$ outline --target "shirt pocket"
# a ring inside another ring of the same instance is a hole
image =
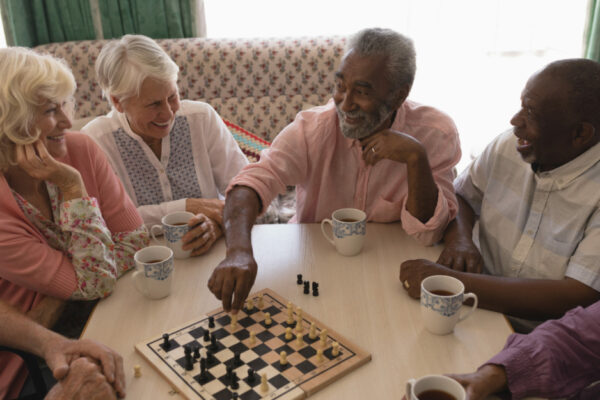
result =
[[[383,196],[378,196],[376,200],[374,201],[369,220],[373,222],[392,222],[400,220],[400,216],[404,199],[396,200],[388,200],[382,197]]]

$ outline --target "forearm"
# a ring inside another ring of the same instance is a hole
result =
[[[121,276],[128,271],[135,268],[134,256],[137,251],[149,245],[149,236],[147,231],[143,225],[136,230],[129,232],[120,232],[112,235],[112,240],[114,244],[113,250],[116,268],[117,268],[117,277]]]
[[[464,283],[466,292],[473,292],[478,295],[479,307],[521,318],[540,320],[560,317],[567,311],[579,305],[586,306],[600,299],[600,293],[589,287],[575,280],[568,278],[558,280],[511,278],[452,271],[448,273],[454,276]]]
[[[458,212],[456,217],[448,226],[444,235],[444,242],[449,243],[464,239],[472,240],[472,233],[474,225],[476,221],[476,216],[474,211],[472,208],[464,198],[457,194],[458,208]]]
[[[420,152],[416,153],[412,159],[408,160],[406,164],[407,168],[408,190],[406,209],[416,218],[423,223],[426,223],[434,214],[438,198],[438,189],[435,183],[425,149]]]
[[[248,252],[252,255],[251,231],[260,210],[260,200],[258,194],[251,188],[244,186],[236,186],[228,193],[224,210],[224,230],[228,254],[238,251]]]
[[[59,319],[65,307],[66,301],[52,297],[46,296],[34,307],[27,312],[27,317],[31,319],[41,326],[51,329]]]

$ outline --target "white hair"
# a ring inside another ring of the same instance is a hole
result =
[[[346,54],[352,51],[362,57],[377,55],[381,55],[386,56],[386,77],[393,91],[404,85],[412,86],[416,71],[416,54],[412,40],[390,29],[374,28],[369,28],[359,31],[350,38],[346,47]]]
[[[112,105],[111,96],[117,97],[120,101],[124,101],[131,97],[139,95],[143,83],[146,78],[152,78],[165,82],[177,82],[179,68],[169,56],[154,40],[142,35],[125,35],[121,39],[108,42],[102,48],[95,65],[96,75],[103,94]]]
[[[60,104],[73,95],[76,88],[76,83],[71,71],[64,61],[49,55],[41,55],[29,49],[18,47],[0,48],[0,76],[2,77],[0,85],[0,170],[5,171],[10,165],[14,165],[14,150],[16,144],[29,144],[35,142],[39,137],[40,132],[32,128],[38,108],[48,100]]]

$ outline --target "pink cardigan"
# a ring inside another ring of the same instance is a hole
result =
[[[46,295],[67,300],[75,290],[77,282],[74,269],[66,255],[48,245],[44,236],[26,217],[15,200],[4,176],[0,172],[0,300],[26,313]],[[74,167],[80,172],[89,196],[97,198],[101,212],[109,230],[113,233],[133,231],[141,226],[143,222],[129,197],[108,163],[103,153],[91,139],[80,133],[70,133],[66,135],[68,154],[61,161]],[[20,358],[0,356],[0,400],[5,395],[11,380],[13,384],[12,390],[18,392],[9,394],[16,397],[26,376],[20,371],[21,363]]]

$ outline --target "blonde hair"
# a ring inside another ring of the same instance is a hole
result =
[[[123,101],[139,95],[144,80],[149,77],[166,82],[177,82],[179,67],[155,41],[143,35],[125,35],[119,40],[111,41],[104,45],[98,57],[95,65],[96,75],[104,96],[112,106],[111,95]]]
[[[8,47],[0,50],[0,170],[5,171],[10,165],[14,165],[14,154],[15,144],[29,144],[35,142],[39,136],[39,131],[32,128],[37,110],[40,106],[49,101],[61,103],[74,94],[76,87],[76,82],[69,68],[64,61],[49,55],[41,55],[29,49],[17,47]]]

